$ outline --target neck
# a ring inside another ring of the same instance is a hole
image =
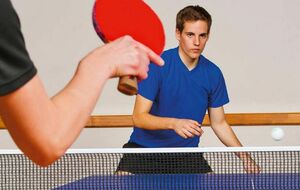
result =
[[[192,58],[190,57],[186,54],[185,54],[183,50],[179,47],[179,57],[180,57],[182,61],[189,70],[191,70],[196,67],[198,63],[199,57],[195,58]]]

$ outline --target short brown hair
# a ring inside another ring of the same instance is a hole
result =
[[[188,21],[195,21],[202,20],[207,22],[208,26],[208,33],[210,32],[210,28],[212,23],[212,19],[211,16],[204,8],[197,5],[193,6],[188,6],[179,11],[176,18],[176,28],[181,32],[183,31],[184,27],[184,23]]]

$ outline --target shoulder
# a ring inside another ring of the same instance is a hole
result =
[[[6,0],[1,0],[0,3],[0,24],[1,22],[0,29],[2,30],[6,28],[4,27],[8,27],[6,26],[12,24],[16,23],[19,24],[19,19],[15,11],[11,2],[12,1]]]
[[[178,61],[179,56],[178,53],[178,47],[170,49],[169,49],[163,52],[161,56],[165,62],[165,64],[167,67],[170,63]]]
[[[9,0],[1,0],[0,3],[0,42],[1,42],[0,46],[4,46],[8,44],[13,43],[18,46],[18,51],[19,49],[20,44],[24,43],[24,40],[21,31],[20,27],[21,29],[19,18],[13,7],[13,6]],[[6,46],[5,50],[9,48],[7,47]]]
[[[200,60],[200,64],[203,64],[205,72],[207,77],[207,81],[210,88],[213,92],[220,84],[225,84],[225,80],[223,74],[221,70],[216,64],[209,60],[205,57],[201,55],[201,57],[199,57],[203,60]]]
[[[167,69],[170,65],[170,63],[174,62],[174,61],[178,55],[178,48],[173,48],[171,49],[165,50],[161,55],[161,57],[165,62],[164,66],[158,66],[155,64],[151,63],[150,66],[150,70],[163,70]]]
[[[1,49],[0,58],[0,76],[0,95],[4,95],[9,93],[24,85],[26,83],[35,75],[37,71],[30,58],[25,46],[25,42],[21,31],[20,24],[18,16],[9,0],[0,0],[0,51]]]
[[[164,51],[161,56],[161,57],[165,59],[169,59],[174,56],[178,54],[178,47],[174,48],[172,48]]]
[[[222,73],[221,69],[214,63],[205,57],[206,56],[201,55],[200,58],[200,64],[204,64],[202,65],[204,66],[206,70],[208,75],[211,77],[215,78],[215,77],[219,78],[218,77],[223,74]]]

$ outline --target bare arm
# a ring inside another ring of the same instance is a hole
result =
[[[6,126],[17,145],[28,157],[36,163],[42,166],[47,166],[62,156],[75,140],[86,123],[97,101],[105,83],[110,78],[125,75],[136,75],[141,79],[147,78],[148,65],[150,60],[160,65],[164,63],[161,58],[146,47],[135,41],[130,37],[126,36],[94,50],[83,59],[78,66],[77,70],[73,77],[63,90],[51,98],[48,97],[39,76],[34,77],[22,87],[11,93],[4,96],[0,96],[0,114]],[[119,52],[116,60],[115,52]]]
[[[217,108],[209,108],[208,111],[210,119],[212,129],[223,144],[227,146],[234,147],[241,147],[242,145],[240,141],[238,139],[231,127],[226,121],[223,107],[219,107]],[[243,161],[243,162],[246,172],[251,173],[258,173],[260,169],[259,168],[249,154],[244,152],[239,152],[235,154]]]
[[[203,132],[204,131],[200,128],[200,124],[196,121],[187,119],[181,119],[166,117],[160,117],[152,115],[149,113],[152,106],[153,102],[147,99],[140,95],[137,95],[134,109],[133,114],[133,119],[136,126],[142,128],[150,130],[168,130],[166,129],[174,130],[176,133],[184,138],[187,138],[195,136],[195,135],[200,136]]]
[[[231,127],[226,121],[223,107],[220,107],[216,108],[210,108],[208,109],[208,113],[210,118],[211,126],[214,132],[222,143],[227,146],[235,147],[238,146],[238,147],[242,146],[242,145],[233,131]]]

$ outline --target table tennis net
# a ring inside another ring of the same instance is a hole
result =
[[[252,189],[300,189],[300,147],[237,147],[235,148],[180,148],[158,149],[99,149],[71,150],[55,163],[45,168],[40,167],[34,164],[18,151],[1,150],[0,155],[0,189],[83,189],[173,189],[243,189],[245,185]],[[246,172],[245,166],[249,166],[249,163],[254,164],[255,168],[259,168],[259,172]],[[238,157],[247,155],[246,160]],[[202,186],[205,184],[210,184],[210,187]]]

